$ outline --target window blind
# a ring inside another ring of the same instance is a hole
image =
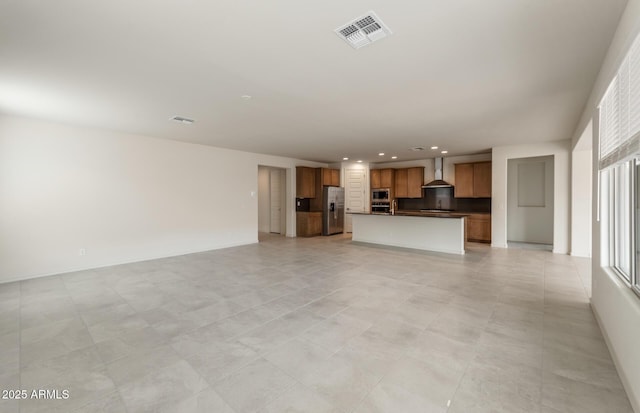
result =
[[[599,106],[600,118],[599,134],[600,138],[600,168],[602,169],[621,161],[627,159],[640,151],[640,39],[638,37],[634,42],[618,71],[608,88]]]

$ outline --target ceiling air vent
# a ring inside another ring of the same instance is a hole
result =
[[[357,49],[392,34],[392,32],[372,10],[366,14],[357,18],[350,22],[341,26],[335,30],[336,34],[343,39],[354,48]]]
[[[193,124],[195,121],[192,119],[187,118],[179,116],[174,116],[174,117],[170,119],[172,120],[179,123],[188,124]]]

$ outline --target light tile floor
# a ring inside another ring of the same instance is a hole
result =
[[[93,270],[0,285],[0,388],[70,390],[69,400],[0,400],[1,412],[359,412],[631,412],[630,406],[588,302],[587,293],[574,258],[527,249],[495,249],[472,243],[465,257],[424,253],[354,244],[346,237],[295,239],[266,236],[260,244]]]

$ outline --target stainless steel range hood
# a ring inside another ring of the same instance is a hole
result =
[[[435,159],[435,179],[427,184],[422,186],[422,188],[450,188],[454,186],[443,180],[443,157],[439,157]]]

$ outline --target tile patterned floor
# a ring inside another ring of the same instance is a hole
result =
[[[260,244],[62,275],[0,285],[0,388],[5,389],[68,389],[71,397],[65,400],[0,401],[1,412],[279,412],[581,412],[628,412],[632,411],[590,307],[583,279],[572,257],[522,249],[495,249],[472,243],[466,257],[395,250],[354,244],[346,237],[335,236],[330,238],[294,239],[267,237]]]

